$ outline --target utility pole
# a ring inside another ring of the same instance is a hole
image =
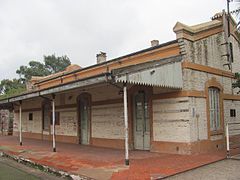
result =
[[[0,114],[0,118],[1,130],[2,136],[3,134],[3,122],[1,112]]]
[[[227,0],[227,14],[228,28],[228,37],[230,37],[230,1],[233,1],[231,0]]]
[[[231,33],[230,30],[231,30],[230,25],[231,17],[230,13],[231,15],[230,8],[230,2],[234,1],[232,0],[227,0],[227,11],[226,13],[224,9],[223,12],[223,20],[224,34],[225,42],[227,43],[225,43],[227,47],[227,51],[226,55],[222,55],[225,56],[227,56],[227,63],[223,65],[225,66],[226,64],[231,72],[232,72],[232,61],[231,50],[230,46],[232,46],[230,40]]]

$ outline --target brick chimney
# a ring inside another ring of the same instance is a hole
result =
[[[105,52],[100,52],[100,53],[96,55],[97,59],[97,64],[101,63],[106,62],[106,59],[107,57]]]
[[[154,47],[159,45],[159,41],[157,40],[152,40],[151,43],[151,47]]]

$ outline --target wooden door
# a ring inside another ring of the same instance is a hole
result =
[[[86,96],[80,96],[79,101],[79,127],[80,143],[85,145],[89,144],[90,140],[90,120],[91,116],[90,112],[90,97],[85,95]]]

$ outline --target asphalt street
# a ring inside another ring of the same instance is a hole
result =
[[[62,179],[64,178],[57,177],[51,174],[46,173],[34,168],[26,166],[12,160],[6,158],[0,157],[0,180],[57,180]]]

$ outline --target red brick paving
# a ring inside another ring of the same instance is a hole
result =
[[[197,155],[180,155],[164,154],[141,151],[130,151],[130,164],[129,168],[124,166],[124,151],[107,148],[92,147],[74,144],[61,143],[57,143],[57,153],[52,152],[51,142],[47,141],[28,139],[23,139],[23,146],[19,146],[17,137],[7,136],[0,136],[0,151],[23,157],[31,160],[40,164],[46,165],[57,169],[70,172],[75,174],[79,174],[98,179],[113,179],[117,180],[128,179],[149,179],[152,177],[166,176],[174,174],[226,158],[225,152],[212,153]]]

